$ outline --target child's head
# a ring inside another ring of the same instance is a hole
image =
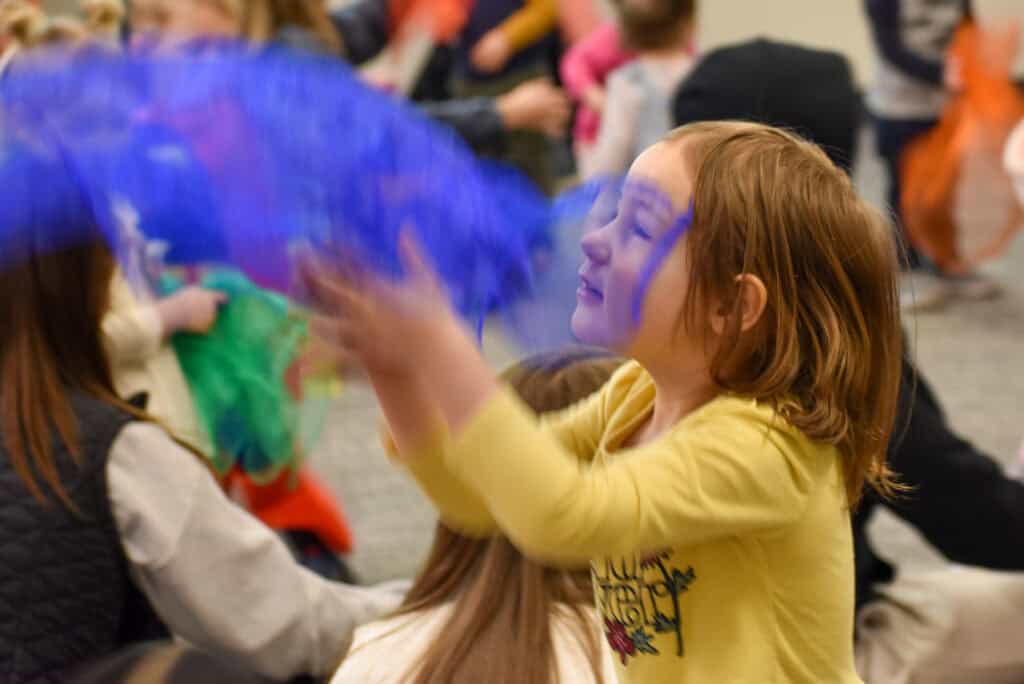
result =
[[[624,44],[634,50],[642,52],[649,51],[658,51],[684,47],[688,44],[696,8],[696,0],[613,0],[613,5]]]
[[[237,38],[241,36],[243,19],[243,0],[132,0],[130,19],[133,35],[144,40],[155,37],[162,43],[167,42],[174,43],[204,38]]]
[[[13,42],[22,47],[32,47],[42,42],[48,23],[48,18],[41,8],[27,0],[1,0],[0,5],[0,32],[3,36],[5,44]]]
[[[586,343],[608,345],[634,357],[655,373],[659,369],[705,382],[716,391],[732,392],[774,404],[789,421],[813,439],[837,445],[847,460],[847,483],[854,501],[865,476],[885,487],[883,457],[894,418],[901,348],[896,288],[897,254],[887,219],[857,196],[849,179],[819,148],[786,132],[756,124],[713,121],[682,127],[639,157],[631,169],[614,218],[584,238],[583,284],[572,327]]]
[[[125,9],[123,0],[82,0],[81,4],[85,18],[85,23],[92,34],[101,37],[115,37],[119,34],[122,22],[125,16]]]
[[[560,606],[576,613],[578,636],[598,673],[600,658],[599,634],[581,609],[593,601],[588,570],[571,571],[549,568],[524,557],[504,536],[477,540],[457,533],[439,523],[430,555],[404,602],[401,613],[410,613],[454,603],[452,616],[420,660],[409,680],[418,683],[460,681],[507,683],[530,681],[539,684],[555,682],[555,656],[549,623],[553,610]],[[503,377],[537,413],[563,409],[593,394],[609,379],[622,360],[601,351],[583,348],[538,355],[507,369]]]

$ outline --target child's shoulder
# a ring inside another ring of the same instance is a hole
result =
[[[653,385],[653,381],[647,371],[636,361],[630,360],[623,363],[612,375],[604,387],[603,391],[612,393],[627,392],[635,386]]]
[[[736,440],[747,440],[760,443],[770,442],[784,452],[813,456],[835,451],[835,446],[815,442],[791,423],[771,403],[731,394],[722,394],[700,408],[683,421],[687,429],[707,429],[731,435]]]

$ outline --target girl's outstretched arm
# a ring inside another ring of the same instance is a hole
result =
[[[370,380],[387,423],[388,434],[384,435],[385,449],[404,465],[436,508],[442,521],[451,528],[466,535],[484,537],[496,533],[497,527],[487,507],[476,493],[451,474],[444,462],[444,453],[450,446],[450,433],[428,390],[418,376],[392,373],[371,373]]]
[[[736,534],[773,530],[800,518],[810,497],[825,483],[843,493],[838,453],[825,454],[767,408],[736,398],[709,403],[667,434],[608,463],[585,467],[572,451],[501,385],[477,349],[475,340],[456,318],[437,279],[406,234],[400,247],[406,275],[402,282],[338,277],[322,280],[324,307],[334,313],[324,331],[374,374],[398,373],[410,379],[393,388],[377,387],[393,393],[396,401],[407,401],[417,386],[423,393],[392,414],[411,412],[413,403],[441,419],[452,437],[443,450],[443,467],[486,505],[501,530],[527,553],[552,562],[573,563],[603,555],[625,554],[699,543]],[[427,424],[420,424],[415,433],[426,434]],[[636,378],[641,378],[642,368],[631,366]]]

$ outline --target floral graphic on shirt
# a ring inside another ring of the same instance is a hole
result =
[[[630,633],[630,638],[636,648],[637,652],[655,655],[659,654],[658,650],[654,647],[651,641],[654,637],[647,633],[644,629],[640,628]]]
[[[687,566],[684,570],[673,566],[670,562],[672,554],[668,551],[659,551],[629,558],[609,559],[593,564],[592,571],[600,611],[604,617],[606,638],[613,651],[617,653],[623,665],[627,665],[629,659],[641,655],[661,655],[653,640],[659,634],[674,634],[676,638],[676,655],[683,658],[684,652],[680,598],[697,579],[693,566]]]
[[[660,562],[668,559],[671,553],[667,551],[661,551],[642,556],[640,560],[640,565],[641,569],[648,569],[652,567],[656,567]]]
[[[635,655],[637,650],[635,645],[627,633],[625,627],[622,622],[616,620],[614,621],[606,617],[604,620],[606,629],[606,637],[611,648],[615,652],[619,654],[622,665],[626,664],[629,656]]]
[[[658,651],[652,643],[653,635],[649,634],[642,628],[636,629],[628,633],[624,624],[619,621],[605,618],[606,637],[612,650],[618,654],[623,665],[627,664],[628,658],[639,653],[658,655]]]

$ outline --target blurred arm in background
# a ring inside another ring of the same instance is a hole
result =
[[[484,97],[459,100],[422,102],[418,103],[428,116],[453,128],[472,148],[492,147],[499,144],[506,130],[521,129],[537,130],[552,135],[560,135],[565,129],[569,115],[569,106],[560,90],[549,83],[528,82],[499,98]],[[332,13],[331,18],[342,39],[343,53],[353,65],[360,65],[374,58],[384,50],[390,37],[388,5],[387,0],[357,0],[343,9]]]

